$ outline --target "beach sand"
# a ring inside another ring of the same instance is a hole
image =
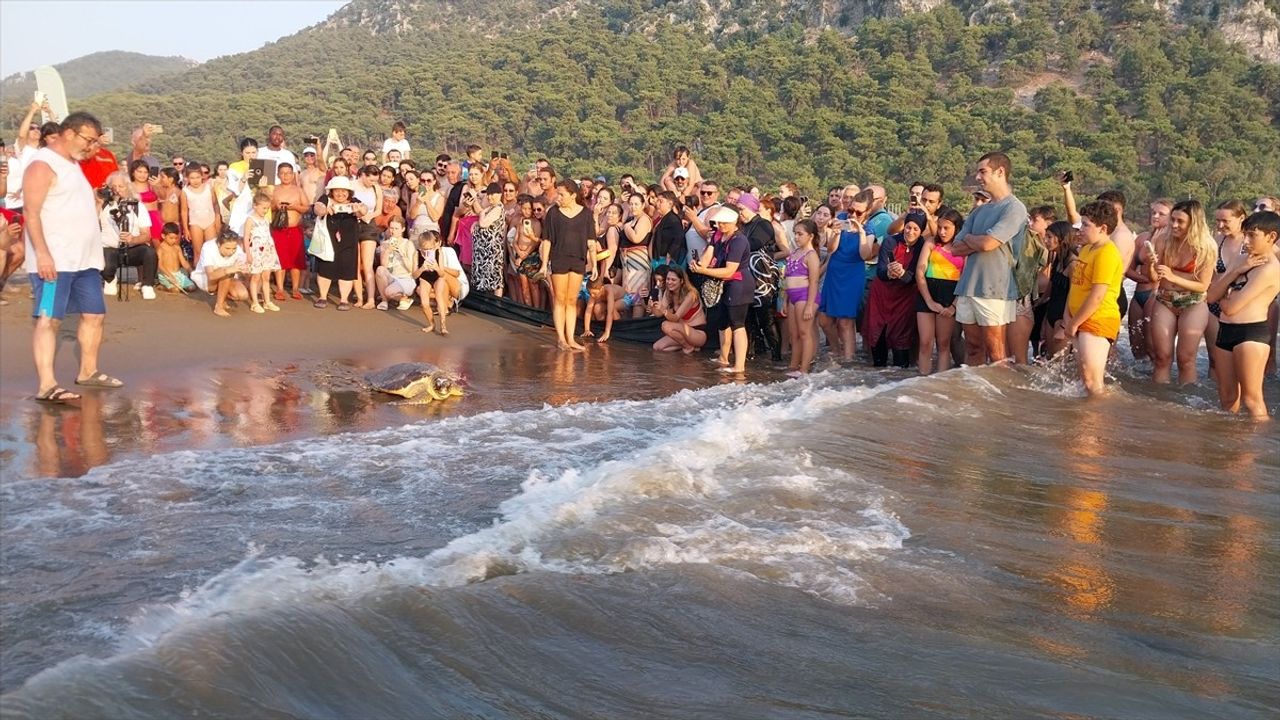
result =
[[[448,338],[421,331],[426,322],[419,306],[400,311],[315,309],[309,300],[282,302],[280,312],[252,314],[245,302],[234,304],[231,318],[215,317],[203,292],[186,296],[161,293],[155,301],[144,301],[135,290],[129,301],[107,298],[107,317],[99,368],[127,383],[119,390],[91,390],[74,386],[78,363],[74,315],[61,328],[56,370],[60,384],[85,396],[77,409],[49,406],[33,401],[37,383],[31,353],[31,307],[27,285],[16,278],[3,295],[10,303],[0,309],[0,456],[6,472],[74,477],[123,453],[143,449],[153,452],[273,442],[297,437],[374,429],[459,409],[465,400],[450,400],[441,405],[406,406],[393,397],[372,394],[362,380],[364,373],[399,362],[427,361],[465,374],[469,358],[515,347],[540,348],[552,345],[552,333],[464,311],[450,318]]]

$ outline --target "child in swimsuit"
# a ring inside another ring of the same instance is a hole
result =
[[[952,363],[951,340],[955,325],[954,315],[955,289],[966,259],[949,253],[949,245],[963,224],[963,216],[949,207],[939,208],[936,218],[936,238],[926,240],[921,252],[924,261],[917,264],[916,281],[919,296],[915,307],[919,342],[917,363],[919,372],[924,376],[933,372],[933,353],[936,347],[938,356],[937,371],[949,370]]]
[[[1235,256],[1207,291],[1208,298],[1220,304],[1221,314],[1216,347],[1230,354],[1230,362],[1220,362],[1215,378],[1224,387],[1220,389],[1221,408],[1232,413],[1238,412],[1242,405],[1254,420],[1269,419],[1262,385],[1273,336],[1267,325],[1267,315],[1272,303],[1280,292],[1280,263],[1275,254],[1276,241],[1280,236],[1280,214],[1273,212],[1256,212],[1245,220],[1243,226],[1247,254]]]
[[[789,374],[795,377],[809,372],[817,349],[817,328],[816,315],[820,299],[818,290],[821,262],[814,245],[818,237],[817,224],[807,219],[796,222],[794,229],[794,249],[786,259],[783,278],[786,301],[786,314],[789,320],[787,325],[790,335],[791,359],[789,365]]]

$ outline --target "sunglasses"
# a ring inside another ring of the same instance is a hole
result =
[[[713,196],[715,195],[715,191],[700,191],[699,195],[704,196]]]

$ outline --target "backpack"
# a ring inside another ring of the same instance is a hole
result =
[[[1027,298],[1033,302],[1039,297],[1038,274],[1048,264],[1049,253],[1042,240],[1030,232],[1024,232],[1025,239],[1022,251],[1015,256],[1009,242],[1000,245],[1008,255],[1014,273],[1019,299]]]

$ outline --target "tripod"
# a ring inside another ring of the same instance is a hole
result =
[[[128,301],[130,297],[130,287],[124,280],[124,272],[128,258],[128,243],[122,240],[118,245],[117,254],[117,265],[115,279],[117,286],[116,296],[118,301]],[[137,205],[136,201],[121,201],[109,212],[121,233],[129,233],[131,228],[131,215]]]

